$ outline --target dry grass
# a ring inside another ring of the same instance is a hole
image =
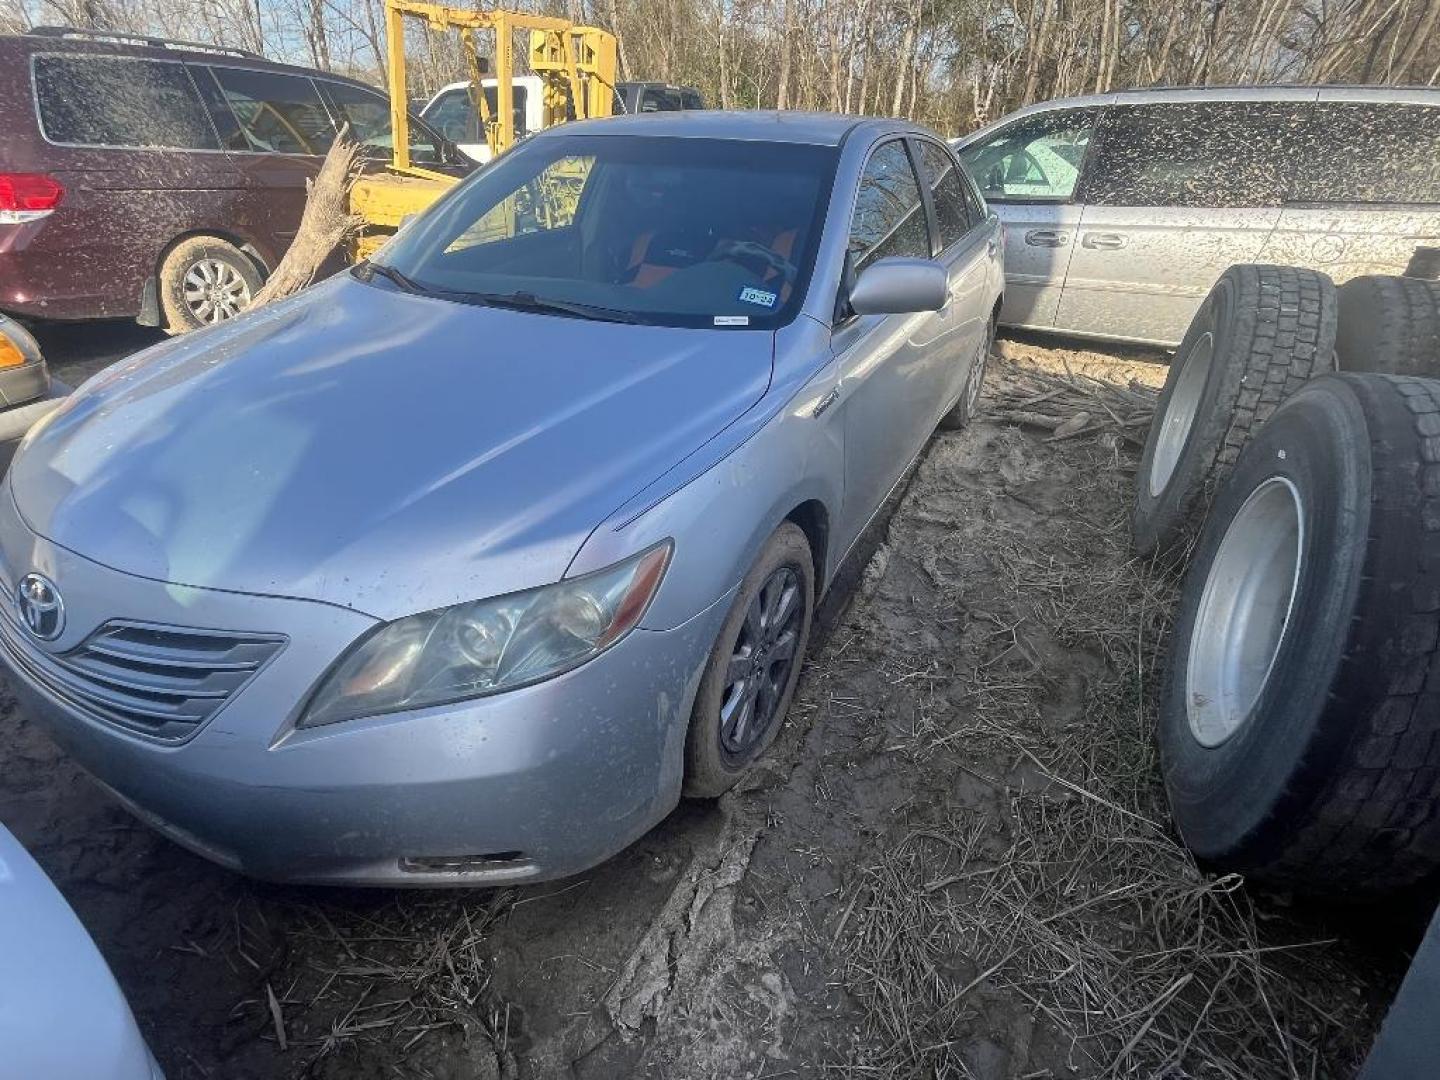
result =
[[[861,871],[833,940],[847,987],[867,1007],[869,1051],[845,1070],[856,1077],[970,1077],[961,1048],[996,1018],[996,1001],[1026,1001],[1035,1024],[1005,1037],[1012,1050],[1043,1039],[1068,1051],[1074,1072],[1042,1070],[1030,1076],[1284,1078],[1348,1075],[1368,1027],[1366,1014],[1325,942],[1308,941],[1285,919],[1259,913],[1238,878],[1202,874],[1170,831],[1152,738],[1154,683],[1175,581],[1127,555],[1132,456],[1120,444],[1142,435],[1152,392],[1136,384],[1001,364],[990,398],[993,417],[1048,412],[1062,424],[1079,411],[1090,415],[1068,438],[1037,441],[1013,430],[1001,437],[1074,485],[1065,500],[1069,527],[1036,532],[988,506],[977,506],[963,547],[984,553],[984,572],[955,574],[940,583],[976,626],[963,636],[956,686],[927,698],[911,752],[929,773],[967,778],[984,796],[974,809],[953,802],[940,820],[925,820]],[[1056,652],[1084,657],[1084,707],[1067,713],[1052,709]],[[903,507],[892,525],[891,542],[907,548],[907,514],[925,520],[925,505]]]

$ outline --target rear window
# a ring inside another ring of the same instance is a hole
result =
[[[1113,106],[1102,125],[1099,144],[1085,181],[1082,200],[1090,204],[1142,207],[1196,207],[1219,208],[1278,207],[1283,202],[1299,136],[1309,119],[1309,103],[1200,102]]]
[[[1305,203],[1401,204],[1440,204],[1440,106],[1370,103],[1320,103],[1317,108],[1306,147],[1299,156],[1305,165],[1296,171],[1290,200]]]
[[[64,56],[36,56],[33,61],[36,96],[42,130],[48,141],[65,144],[146,148],[219,149],[217,137],[186,69],[179,63],[109,57],[68,55]]]

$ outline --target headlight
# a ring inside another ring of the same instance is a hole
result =
[[[532,590],[431,611],[384,624],[365,637],[333,667],[303,713],[299,727],[313,727],[369,715],[436,705],[482,696],[538,682],[577,667],[617,643],[639,622],[658,588],[670,558],[672,544],[669,540],[603,571]]]

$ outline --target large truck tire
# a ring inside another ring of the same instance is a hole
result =
[[[1376,372],[1404,375],[1440,376],[1440,282],[1416,278],[1372,275],[1354,278],[1338,288],[1339,326],[1336,342],[1337,363],[1341,371]]]
[[[1147,557],[1181,546],[1193,536],[1216,487],[1232,467],[1241,450],[1279,404],[1313,376],[1333,370],[1337,311],[1334,283],[1324,274],[1294,267],[1239,265],[1227,269],[1200,307],[1174,357],[1151,424],[1137,476],[1137,498],[1131,525],[1134,550]]]
[[[1163,772],[1177,829],[1198,858],[1215,866],[1311,893],[1356,897],[1386,893],[1418,881],[1440,866],[1440,382],[1395,376],[1342,374],[1316,379],[1283,404],[1241,455],[1206,521],[1183,585],[1161,697],[1158,737]]]

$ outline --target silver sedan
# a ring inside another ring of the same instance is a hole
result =
[[[493,884],[577,873],[622,849],[664,817],[684,794],[715,797],[740,779],[776,736],[794,691],[816,602],[858,535],[940,423],[963,424],[975,406],[1003,286],[1000,226],[937,136],[901,122],[790,114],[679,113],[566,125],[529,140],[412,221],[376,258],[288,300],[159,346],[95,377],[25,440],[0,492],[0,650],[25,701],[70,753],[133,811],[179,843],[249,875],[314,883]]]

